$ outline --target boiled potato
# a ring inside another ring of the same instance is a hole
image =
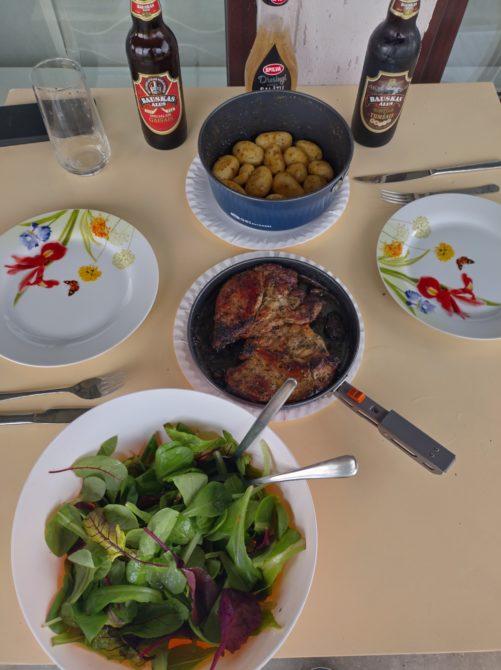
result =
[[[307,167],[304,163],[293,163],[286,167],[286,172],[292,175],[297,182],[302,183],[304,182],[308,174]]]
[[[330,164],[326,161],[322,160],[316,160],[310,162],[308,166],[308,171],[310,175],[314,175],[321,176],[325,178],[329,181],[333,179],[334,175],[334,171]]]
[[[294,163],[301,163],[305,165],[309,164],[309,159],[306,153],[300,149],[296,147],[291,146],[284,151],[283,155],[286,165],[288,166]]]
[[[296,197],[304,194],[304,191],[301,185],[295,180],[293,176],[286,172],[282,172],[275,175],[273,179],[273,192],[284,196],[287,198],[292,197]]]
[[[265,199],[272,200],[282,200],[286,199],[284,195],[277,193],[271,193],[265,197],[267,198]]]
[[[238,159],[240,163],[248,163],[254,166],[257,166],[263,163],[264,152],[262,148],[253,142],[247,140],[243,140],[238,142],[233,146],[232,151],[233,155]]]
[[[248,163],[244,163],[246,164],[241,165],[238,174],[234,177],[233,181],[242,186],[245,185],[251,173],[255,170],[254,166]]]
[[[240,162],[234,155],[225,155],[216,160],[211,171],[215,177],[220,180],[227,180],[232,179],[238,173]]]
[[[269,168],[263,165],[256,168],[249,177],[245,186],[245,190],[247,194],[256,197],[261,197],[263,198],[268,195],[271,190],[273,182],[273,176]]]
[[[279,172],[283,172],[285,169],[285,162],[280,147],[277,145],[271,145],[264,150],[264,163],[270,170],[273,175]]]
[[[256,144],[265,149],[273,145],[278,145],[282,151],[291,146],[293,139],[290,133],[283,131],[273,131],[271,132],[265,132],[258,135],[255,140]]]
[[[222,183],[226,185],[229,188],[235,191],[244,195],[246,195],[246,193],[244,189],[239,184],[232,180],[222,180]]]
[[[321,160],[323,157],[323,153],[321,148],[316,144],[310,141],[306,140],[298,140],[295,144],[295,146],[301,149],[308,157],[310,161],[317,160]]]
[[[325,186],[328,182],[327,178],[317,175],[308,175],[302,185],[305,193],[307,194],[312,193],[319,190]]]

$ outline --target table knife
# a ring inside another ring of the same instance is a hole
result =
[[[385,183],[403,181],[430,176],[460,172],[472,172],[497,168],[501,168],[501,160],[495,160],[478,163],[466,164],[445,167],[433,168],[394,173],[386,173],[361,176],[355,176],[354,179],[368,183]]]
[[[43,412],[31,413],[7,414],[0,414],[0,424],[20,424],[43,423],[69,423],[80,416],[92,408],[72,408],[50,409]]]

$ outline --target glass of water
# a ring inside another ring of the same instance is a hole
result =
[[[111,153],[109,144],[93,98],[87,85],[84,72],[78,63],[68,58],[52,58],[40,62],[32,69],[31,76],[32,86],[42,114],[49,138],[58,162],[69,172],[79,175],[92,175],[101,171],[109,161]]]

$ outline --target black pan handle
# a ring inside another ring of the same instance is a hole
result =
[[[358,414],[375,424],[382,435],[434,474],[444,474],[455,461],[455,455],[396,412],[387,410],[375,402],[364,393],[351,385],[347,382],[343,382],[335,391],[336,396]]]

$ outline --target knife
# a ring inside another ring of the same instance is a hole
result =
[[[69,423],[92,408],[88,408],[72,408],[50,409],[43,412],[33,413],[7,414],[0,415],[0,424],[20,424],[43,423]]]
[[[385,183],[410,180],[430,176],[460,172],[469,172],[485,170],[496,168],[501,168],[501,160],[494,160],[478,163],[457,165],[453,166],[437,168],[433,168],[396,173],[378,174],[354,177],[356,180],[369,183]]]

